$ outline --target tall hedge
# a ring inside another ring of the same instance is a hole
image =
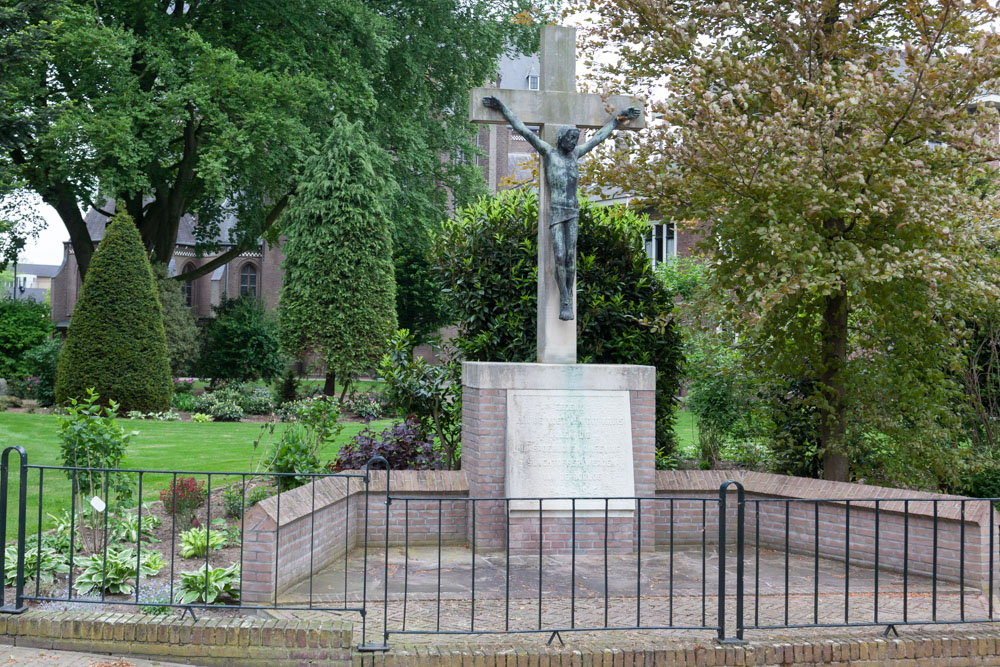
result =
[[[354,375],[377,367],[396,328],[396,297],[390,223],[385,204],[397,189],[389,178],[390,160],[385,152],[368,139],[360,124],[353,124],[337,116],[323,151],[307,164],[305,178],[284,219],[283,230],[287,235],[283,267],[285,272],[280,303],[280,328],[283,348],[298,356],[310,350],[319,353],[328,369],[327,390],[332,391],[332,372],[345,384]]]
[[[657,400],[657,451],[669,455],[675,447],[673,425],[682,358],[681,338],[673,323],[673,296],[654,275],[643,245],[643,235],[649,228],[649,222],[628,208],[595,206],[583,201],[580,209],[578,248],[577,304],[578,362],[655,365]],[[510,190],[481,200],[457,212],[434,239],[433,254],[446,291],[453,321],[460,327],[456,343],[467,360],[530,362],[536,361],[537,257],[537,196],[531,192]]]
[[[112,219],[93,257],[72,316],[57,372],[55,394],[57,403],[86,396],[86,388],[94,388],[104,403],[112,399],[121,403],[121,410],[162,411],[169,407],[172,387],[161,308],[152,271],[137,228],[121,206]]]
[[[174,377],[194,375],[201,351],[200,333],[192,309],[186,304],[180,283],[172,278],[167,277],[166,265],[154,265],[154,274],[157,280],[158,294],[160,300],[171,372]]]

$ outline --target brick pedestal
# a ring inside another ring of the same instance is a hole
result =
[[[565,513],[542,512],[541,525],[537,511],[532,516],[511,516],[507,501],[506,468],[509,392],[520,390],[584,390],[622,392],[628,396],[635,497],[652,498],[655,494],[655,368],[639,366],[522,364],[467,362],[463,366],[463,468],[466,473],[470,498],[477,499],[467,522],[469,537],[482,549],[506,549],[509,531],[511,553],[538,553],[540,535],[545,555],[569,554],[575,541],[577,553],[604,551],[606,526],[608,549],[611,553],[633,552],[636,548],[641,520],[643,548],[653,548],[655,517],[653,511],[633,511],[630,516],[611,510],[606,520],[602,510],[579,512],[575,522]]]

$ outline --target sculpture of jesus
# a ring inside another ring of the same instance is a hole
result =
[[[523,122],[502,102],[493,95],[482,99],[484,106],[501,112],[513,129],[524,137],[541,156],[542,163],[551,193],[549,216],[554,257],[555,276],[560,296],[559,320],[574,320],[573,306],[576,266],[576,246],[578,234],[579,205],[577,197],[577,190],[579,175],[579,159],[609,137],[617,129],[640,116],[641,110],[635,107],[629,107],[620,114],[615,115],[585,143],[578,145],[580,130],[573,126],[563,125],[558,131],[554,148],[525,126]]]

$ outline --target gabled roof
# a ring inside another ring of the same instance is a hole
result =
[[[104,214],[95,209],[91,209],[85,216],[85,221],[92,241],[96,242],[102,239],[108,219]],[[193,231],[197,221],[194,215],[186,214],[179,220],[178,233],[176,243],[180,245],[194,246],[197,242]],[[220,230],[214,241],[222,245],[231,245],[230,236],[230,231],[236,226],[237,222],[235,215],[229,213],[220,224]],[[115,200],[109,199],[102,205],[102,210],[113,214],[115,210]]]
[[[32,275],[38,277],[54,277],[60,269],[60,265],[34,264],[19,263],[17,266],[17,272],[19,276],[26,275]]]

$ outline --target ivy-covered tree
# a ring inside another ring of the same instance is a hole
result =
[[[221,220],[235,214],[234,248],[181,277],[186,280],[209,273],[265,237],[278,239],[276,223],[301,178],[305,160],[318,152],[328,131],[331,109],[364,123],[375,141],[394,156],[388,170],[408,187],[397,192],[388,210],[392,220],[425,237],[427,227],[445,216],[450,191],[461,202],[482,183],[476,167],[461,158],[474,153],[475,128],[467,122],[468,90],[492,77],[504,49],[529,50],[534,32],[528,0],[432,0],[400,3],[393,0],[307,0],[291,3],[250,0],[199,2],[108,0],[29,0],[0,6],[0,166],[0,183],[21,183],[55,208],[67,229],[82,274],[86,274],[94,247],[81,213],[109,198],[123,201],[155,263],[167,264],[173,251],[181,216],[195,213],[200,250],[212,248]]]
[[[944,424],[959,389],[954,379],[963,364],[964,318],[1000,294],[992,244],[997,227],[996,172],[998,115],[983,95],[1000,90],[1000,37],[993,28],[1000,17],[996,4],[985,1],[852,2],[828,0],[672,3],[581,0],[595,16],[586,41],[591,53],[610,43],[624,45],[598,78],[635,94],[648,95],[656,122],[643,132],[622,137],[615,148],[633,155],[590,162],[601,183],[633,191],[672,215],[709,223],[703,246],[712,256],[708,279],[721,298],[723,326],[738,335],[748,368],[810,388],[800,408],[819,414],[819,448],[826,479],[848,479],[851,441],[862,442],[871,406],[891,406],[897,418],[879,418],[879,432],[895,420],[897,431],[913,415],[922,415],[920,424]]]
[[[579,222],[577,302],[578,354],[580,363],[614,363],[656,366],[657,452],[669,456],[675,447],[673,429],[676,397],[680,383],[681,340],[673,321],[673,295],[654,274],[642,243],[649,226],[648,220],[625,207],[600,207],[582,201]],[[529,191],[509,190],[459,210],[453,219],[445,222],[433,245],[434,259],[446,292],[453,321],[460,327],[455,343],[467,360],[533,362],[536,358],[537,264],[537,196]]]
[[[152,270],[137,229],[127,213],[121,212],[112,218],[93,260],[70,321],[66,341],[59,359],[55,388],[56,403],[63,404],[70,399],[85,400],[90,389],[99,394],[101,405],[114,399],[124,411],[160,412],[169,408],[172,391],[172,384],[160,303]]]
[[[377,367],[396,328],[395,294],[390,223],[386,203],[397,187],[388,177],[390,157],[369,138],[362,127],[338,115],[321,154],[310,160],[303,181],[285,216],[284,274],[279,312],[283,347],[292,354],[302,356],[314,351],[322,358],[327,370],[325,393],[333,394],[337,377],[346,387],[354,375]]]

